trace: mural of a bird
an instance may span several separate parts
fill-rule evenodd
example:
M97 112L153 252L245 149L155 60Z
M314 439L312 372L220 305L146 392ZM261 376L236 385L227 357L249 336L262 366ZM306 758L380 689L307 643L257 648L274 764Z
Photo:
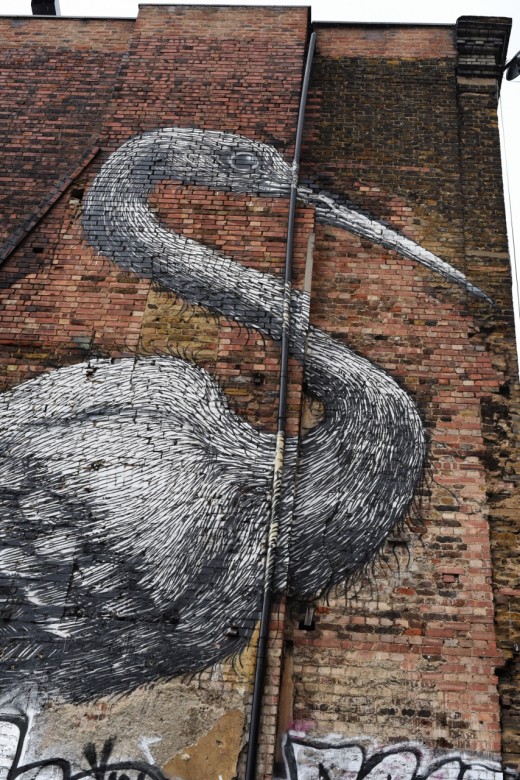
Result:
M202 368L177 358L160 356L116 360L96 360L55 370L0 396L0 507L2 515L0 570L3 621L0 685L5 691L30 681L53 697L80 702L105 694L128 691L143 683L208 666L245 646L258 616L276 437L256 429L231 411L217 383ZM294 502L283 528L290 526L290 591L312 597L362 569L409 510L424 463L426 444L420 416L411 398L388 374L321 330L305 326L306 295L297 291L292 294L292 355L303 361L306 387L325 407L324 419L301 442ZM239 193L278 197L288 196L294 171L273 147L231 133L167 127L132 138L110 156L91 187L84 205L84 230L91 245L126 270L151 279L193 304L200 304L278 341L282 331L283 282L276 275L263 274L162 225L147 202L153 188L165 179ZM315 206L317 219L349 230L424 265L479 297L487 298L458 271L411 240L325 194L301 186L299 199ZM296 440L288 440L286 473L296 469Z

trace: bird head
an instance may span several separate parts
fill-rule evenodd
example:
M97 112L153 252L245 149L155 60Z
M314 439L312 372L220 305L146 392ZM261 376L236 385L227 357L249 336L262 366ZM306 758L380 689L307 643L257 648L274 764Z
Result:
M126 155L130 154L134 160L131 178L150 182L150 174L155 182L162 179L176 180L188 185L203 185L212 189L265 196L289 196L292 179L292 169L278 152L272 147L236 134L192 128L164 128L135 137L122 147Z
M178 181L188 185L205 186L213 190L248 194L266 197L289 197L296 173L273 146L232 133L194 128L168 127L147 132L133 138L121 146L111 157L97 180L104 203L111 187L110 198L121 199L123 195L144 202L155 185L165 179ZM405 258L418 262L474 295L492 303L487 295L469 281L463 273L420 245L376 219L372 218L328 195L307 186L298 186L297 191L299 201L314 206L317 221L342 228L393 251ZM84 222L88 231L88 216Z

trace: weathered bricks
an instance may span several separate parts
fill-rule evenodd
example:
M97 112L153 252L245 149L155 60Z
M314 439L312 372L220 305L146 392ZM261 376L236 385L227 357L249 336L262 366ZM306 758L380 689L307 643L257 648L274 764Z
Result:
M313 208L300 205L297 212L294 284L302 289L310 236L314 233L311 322L389 372L416 402L429 435L429 463L407 528L395 530L374 566L345 592L333 592L314 606L313 627L302 625L308 603L281 601L272 617L268 673L264 699L259 777L282 771L281 739L290 726L317 736L372 737L381 745L413 738L434 749L473 751L520 762L518 631L520 627L518 565L513 552L518 539L517 461L518 389L496 123L496 82L508 21L467 19L453 26L320 25L308 104L301 176L393 227L453 264L494 299L496 311L424 267L338 228L315 224ZM181 299L99 256L86 240L81 223L83 198L108 154L133 135L167 125L229 131L270 144L291 162L309 21L306 9L146 6L135 20L0 19L2 122L5 140L0 190L0 237L10 255L2 268L0 332L0 381L6 390L42 372L97 356L175 354L200 364L218 378L233 411L261 430L275 431L280 349L258 334ZM207 187L161 181L149 197L163 225L264 273L283 273L288 200L214 191ZM182 728L203 718L210 706L248 711L257 635L241 659L223 663L179 684L177 702L195 695L199 703ZM302 366L290 362L288 433L294 435L319 423L325 411L315 398L302 402ZM118 704L103 704L75 715L83 734L92 720L110 719L115 734L125 721Z
M504 302L496 319L491 311L424 269L333 227L317 227L311 319L399 378L420 407L430 434L429 467L420 514L425 526L413 527L389 542L376 566L344 596L335 593L315 615L315 631L291 630L288 635L294 672L294 726L315 734L370 735L380 743L426 738L431 746L501 753L500 715L495 668L504 663L495 636L486 479L486 428L479 406L505 382L493 355L512 342L508 273L493 85L490 81L489 95L472 94L473 105L465 114L455 73L457 54L453 29L334 26L318 26L317 52L309 100L303 172L311 181L378 216L460 268L488 293ZM483 169L483 181L469 194L471 172ZM466 137L467 124L483 135L483 145ZM495 347L487 343L483 328L492 319ZM469 244L468 232L477 239L481 262ZM506 368L507 376L517 376L513 361ZM483 257L492 254L492 268ZM506 750L506 762L515 758Z

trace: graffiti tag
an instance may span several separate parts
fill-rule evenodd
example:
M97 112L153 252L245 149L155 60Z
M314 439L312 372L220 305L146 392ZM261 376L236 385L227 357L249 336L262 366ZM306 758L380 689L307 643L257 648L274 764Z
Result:
M84 754L88 767L78 769L74 768L69 760L58 757L47 758L37 761L27 763L23 762L29 723L24 715L3 715L0 721L0 780L60 780L83 780L88 777L94 780L166 780L157 766L133 760L119 761L109 761L115 741L113 738L105 741L99 755L93 742L84 747Z
M325 739L312 739L298 732L289 732L284 739L284 756L289 780L518 780L518 773L505 769L497 762L453 751L436 757L424 746L415 742L400 743L377 749L367 747L368 740L347 740L335 736Z

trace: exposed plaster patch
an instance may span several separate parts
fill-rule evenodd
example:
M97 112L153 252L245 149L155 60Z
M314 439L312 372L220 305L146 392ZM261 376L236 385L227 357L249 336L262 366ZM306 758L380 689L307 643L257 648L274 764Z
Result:
M244 725L244 716L243 711L235 710L224 714L208 733L203 736L199 741L191 745L169 760L161 769L167 778L186 780L230 780L236 776L236 768Z
M81 762L84 745L95 739L96 745L102 746L105 740L115 737L113 759L150 760L143 752L143 738L148 746L156 766L160 766L185 748L203 738L227 711L244 711L245 700L238 688L230 692L198 687L197 679L188 683L175 679L149 687L143 686L127 696L116 698L107 697L86 705L59 704L53 703L45 707L38 717L37 729L32 731L27 760L32 758L41 760L48 756L61 755L77 766Z

